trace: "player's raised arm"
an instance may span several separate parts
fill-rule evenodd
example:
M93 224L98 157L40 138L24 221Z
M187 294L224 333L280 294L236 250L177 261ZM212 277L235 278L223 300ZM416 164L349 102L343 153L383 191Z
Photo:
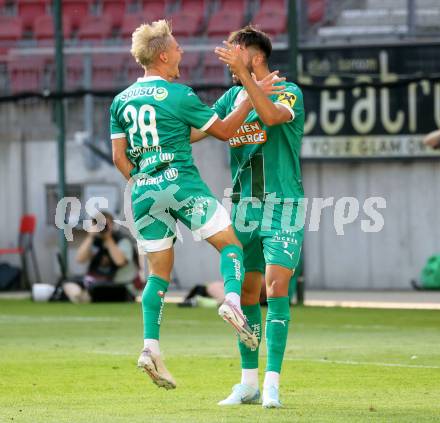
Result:
M262 87L267 89L267 85L272 83L273 89L271 94L280 94L285 87L273 85L277 82L283 81L285 79L277 79L278 71L273 72L269 74L259 83L254 79L246 67L242 59L240 52L241 50L239 45L233 45L226 43L226 48L216 47L215 52L221 61L226 64L239 79L245 88L260 118L266 125L271 126L280 124L293 119L292 113L286 107L272 102L265 91Z

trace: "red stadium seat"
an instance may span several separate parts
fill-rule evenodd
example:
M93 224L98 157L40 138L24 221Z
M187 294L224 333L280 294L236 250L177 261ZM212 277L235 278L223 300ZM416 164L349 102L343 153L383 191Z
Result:
M126 10L126 2L119 0L102 0L103 4L102 5L102 14L110 18L113 26L120 27Z
M65 66L66 72L65 87L67 90L71 90L80 89L84 87L84 60L83 56L79 55L66 55Z
M49 12L50 2L49 0L18 0L17 5L18 10L18 14L22 20L25 27L33 27L34 20L38 17L46 14Z
M120 34L121 32L121 37L124 39L130 39L135 29L143 23L144 23L148 20L141 14L128 14L123 17L123 19Z
M166 14L166 2L163 0L143 0L143 13L146 18L146 22L150 22L165 18Z
M203 14L191 14L184 12L173 15L171 19L172 25L173 34L179 37L185 37L194 36L201 32L203 19Z
M321 21L324 19L326 7L326 0L308 0L307 5L307 13L308 21L313 24Z
M231 11L221 11L214 14L209 21L208 25L207 32L210 37L222 36L226 37L231 32L236 30L242 26L244 18L244 14Z
M23 32L23 24L21 18L15 18L8 16L0 16L0 42L15 42L22 38Z
M205 10L205 1L203 0L181 0L181 7L179 12L191 13L195 15L203 15Z
M221 84L226 82L226 76L228 71L223 63L219 61L218 57L212 52L205 53L204 62L203 76L202 78L203 82L208 83L217 84Z
M245 13L245 8L246 4L244 0L222 0L218 9L216 13L230 12L234 11L232 12L243 14Z
M116 54L97 54L93 56L92 63L92 89L108 89L117 87L122 84L118 81L123 81L122 75L123 71L123 65L126 59L126 55Z
M180 77L178 81L184 83L195 81L197 78L197 72L200 60L200 52L188 52L183 54L183 57L179 67L180 71Z
M11 91L15 93L27 91L40 91L42 87L42 83L45 61L44 57L20 57L20 58L11 62L8 67Z
M253 20L253 24L257 27L271 36L275 36L279 34L285 33L287 29L287 15L284 13L280 13L264 12L258 14Z
M45 15L43 16L39 16L35 19L34 24L34 34L35 38L39 41L54 41L54 26L53 17L50 15ZM63 24L63 30L64 38L69 39L71 34L72 28L71 21L69 16L64 16L62 24Z
M71 20L73 27L78 28L81 24L84 18L88 15L91 2L91 0L63 0L63 16L69 16Z
M103 40L110 37L112 28L112 24L110 19L105 16L86 16L83 20L78 32L78 38L83 41L98 41Z
M260 7L258 10L258 14L261 14L269 12L276 13L282 13L286 15L287 15L287 4L285 0L261 0Z

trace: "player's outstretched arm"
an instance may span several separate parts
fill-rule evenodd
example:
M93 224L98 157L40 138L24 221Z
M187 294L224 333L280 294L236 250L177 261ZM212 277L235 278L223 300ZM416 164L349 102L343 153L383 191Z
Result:
M263 123L269 126L277 125L288 121L292 119L292 115L285 107L275 104L268 98L267 94L259 85L250 74L243 61L240 54L240 47L226 43L226 48L216 47L215 52L221 61L230 67L230 68L238 77L245 88L251 100L254 107ZM277 79L278 71L275 71L266 76L260 83L264 85L273 81L279 82L285 79ZM285 87L274 86L272 94L280 93Z
M439 149L440 147L440 130L437 130L430 133L424 138L423 143L428 146L435 149Z
M249 113L253 108L252 104L248 99L243 100L239 106L222 120L223 119L218 119L205 131L209 134L221 140L226 141L230 138L234 136L236 132L244 122Z
M190 142L191 144L202 140L208 136L208 134L195 128L191 128Z
M134 166L131 161L127 158L126 154L127 142L126 138L118 138L112 140L112 153L113 161L118 170L121 172L124 177L128 180L130 179L130 173Z

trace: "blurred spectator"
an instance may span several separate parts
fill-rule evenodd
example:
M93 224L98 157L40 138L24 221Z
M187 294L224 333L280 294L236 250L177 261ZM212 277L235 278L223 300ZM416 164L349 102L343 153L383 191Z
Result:
M106 221L104 229L98 233L89 232L77 251L76 260L79 264L89 262L86 275L74 281L68 281L63 284L64 291L69 300L75 303L84 303L94 301L123 301L135 293L134 283L137 276L138 270L134 260L133 247L131 241L119 232L113 230L113 216L109 213L103 211Z

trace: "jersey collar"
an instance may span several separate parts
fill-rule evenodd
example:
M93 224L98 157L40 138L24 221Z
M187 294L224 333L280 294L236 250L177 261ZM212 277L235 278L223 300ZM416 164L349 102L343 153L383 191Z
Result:
M165 80L165 79L159 76L148 76L146 77L139 77L137 80L137 82L147 82L159 80Z

